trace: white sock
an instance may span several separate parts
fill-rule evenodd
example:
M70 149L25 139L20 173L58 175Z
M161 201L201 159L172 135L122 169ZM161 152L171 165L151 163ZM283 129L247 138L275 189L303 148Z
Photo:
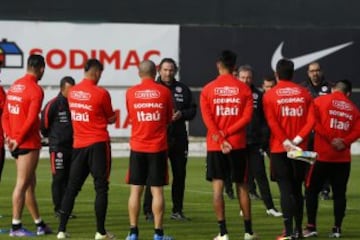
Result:
M43 221L40 216L39 218L34 220L35 224L38 224L42 222Z
M12 224L15 225L21 224L21 220L19 219L12 219Z

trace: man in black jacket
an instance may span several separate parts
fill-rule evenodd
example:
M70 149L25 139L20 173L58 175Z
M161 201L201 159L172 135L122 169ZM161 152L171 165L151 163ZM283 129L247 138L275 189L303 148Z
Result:
M58 212L60 208L62 199L63 198L68 181L70 169L72 149L73 139L73 131L71 121L71 116L67 99L68 90L76 83L72 77L66 76L60 80L60 93L46 104L41 114L41 132L44 138L48 138L52 174L53 178L52 185L52 196L54 207L55 215L59 216ZM72 214L71 217L75 217Z
M159 65L159 75L157 81L161 84L167 87L171 90L175 108L171 123L168 127L167 138L168 136L168 155L171 165L173 178L172 187L172 201L173 205L172 210L171 219L176 220L187 220L183 212L183 205L185 186L186 168L188 153L188 135L185 122L193 119L196 114L196 104L194 104L191 90L184 84L176 80L175 76L178 69L175 61L170 58L163 58ZM152 220L151 205L152 200L149 188L146 188L143 208L147 220Z
M247 135L246 137L247 141L246 150L248 159L249 167L249 179L254 178L258 185L262 199L265 205L266 209L266 214L276 217L282 216L282 213L277 210L274 205L271 193L268 179L266 173L264 161L263 149L264 143L269 139L266 139L264 134L267 127L266 121L264 115L263 109L262 102L263 93L253 85L253 71L250 65L244 65L239 67L238 74L238 79L248 85L251 89L253 98L253 105L254 109L251 122L247 127Z
M331 93L331 84L325 80L324 74L319 63L317 62L313 62L308 65L307 78L306 80L301 83L301 85L302 85L308 89L311 94L313 98L317 98L319 96L326 95L330 93ZM320 198L324 200L329 200L330 198L330 185L328 181L327 180L324 184L323 188L320 193ZM309 139L308 150L312 151L313 150L314 138L314 133L313 131L310 135Z

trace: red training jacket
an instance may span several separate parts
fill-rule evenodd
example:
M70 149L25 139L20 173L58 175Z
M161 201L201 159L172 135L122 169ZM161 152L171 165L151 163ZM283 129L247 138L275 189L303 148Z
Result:
M74 139L73 148L83 148L99 142L106 142L110 140L108 131L107 130L107 126L109 123L109 118L111 118L115 115L110 96L107 90L101 87L96 85L94 81L86 78L71 88L68 95L68 99L72 122L74 135L73 136Z
M131 150L141 152L150 153L154 153L166 150L168 148L167 143L167 125L171 122L173 113L173 102L170 90L166 87L156 83L154 79L148 78L144 78L141 83L130 88L126 93L126 105L131 126L130 146Z
M37 84L38 80L34 75L26 74L24 77L17 80L12 84L7 94L2 116L2 125L5 135L16 140L18 144L18 148L29 149L41 149L40 126L40 122L39 115L41 108L44 94L42 88Z
M318 161L329 162L350 162L351 158L350 149L351 143L360 137L360 118L359 111L355 105L350 101L346 95L341 92L337 91L329 95L317 97L314 101L316 120L314 145L314 149L319 155ZM346 147L344 150L340 151L337 150L330 145L333 138L340 138L344 140Z
M271 131L270 142L270 151L274 153L279 153L284 152L283 143L286 139L292 140L297 136L303 137L303 140L299 145L302 149L307 149L307 138L313 127L314 123L314 110L311 96L307 89L289 80L280 80L277 85L264 94L263 101L263 107L266 119Z
M202 90L200 97L200 106L203 120L207 129L207 151L221 151L220 145L225 139L231 144L233 149L241 149L246 147L246 126L250 121L252 117L253 107L253 100L250 88L239 80L230 74L223 74L225 75L220 75L214 80L207 84ZM218 139L214 139L214 135L218 136Z

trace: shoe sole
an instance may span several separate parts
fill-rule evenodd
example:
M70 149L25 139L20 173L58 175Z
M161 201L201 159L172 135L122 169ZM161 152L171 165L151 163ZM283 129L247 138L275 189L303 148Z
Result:
M304 234L303 233L303 238L317 237L318 233L317 235L317 232L310 232L312 233Z

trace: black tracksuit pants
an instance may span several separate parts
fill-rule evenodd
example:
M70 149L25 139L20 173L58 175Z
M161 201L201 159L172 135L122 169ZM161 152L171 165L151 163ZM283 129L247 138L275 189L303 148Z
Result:
M97 231L101 234L105 234L105 221L108 203L108 189L111 164L111 157L110 142L99 142L84 148L75 148L73 151L72 164L71 162L69 181L65 194L63 198L60 211L61 213L60 222L58 231L66 232L66 226L70 215L73 209L76 196L77 196L89 173L93 176L96 194L95 203L95 211L97 227Z
M256 181L263 201L266 207L266 209L270 209L275 207L273 202L271 193L268 179L266 173L265 165L264 161L264 157L260 151L260 145L247 145L246 152L247 150L247 155L249 167L249 179L253 177ZM249 192L251 192L250 189Z
M280 191L280 202L283 215L285 231L286 235L288 236L292 234L294 230L302 231L302 226L303 212L304 202L302 192L302 185L304 181L307 164L303 161L295 160L287 158L286 152L282 153L271 153L271 163L273 175L279 187ZM295 230L293 227L293 221L295 221Z
M70 170L72 153L72 148L67 150L62 150L56 151L50 150L50 161L52 176L52 184L51 186L52 198L54 206L54 211L57 212L60 210L62 199L65 193L66 188L68 183Z
M325 181L329 181L333 192L333 212L335 219L334 226L341 227L343 219L345 215L346 205L346 192L350 171L351 166L350 162L338 163L317 161L310 169L307 179L307 186L306 207L307 211L308 223L316 226L316 219L318 207L318 196L322 188Z

